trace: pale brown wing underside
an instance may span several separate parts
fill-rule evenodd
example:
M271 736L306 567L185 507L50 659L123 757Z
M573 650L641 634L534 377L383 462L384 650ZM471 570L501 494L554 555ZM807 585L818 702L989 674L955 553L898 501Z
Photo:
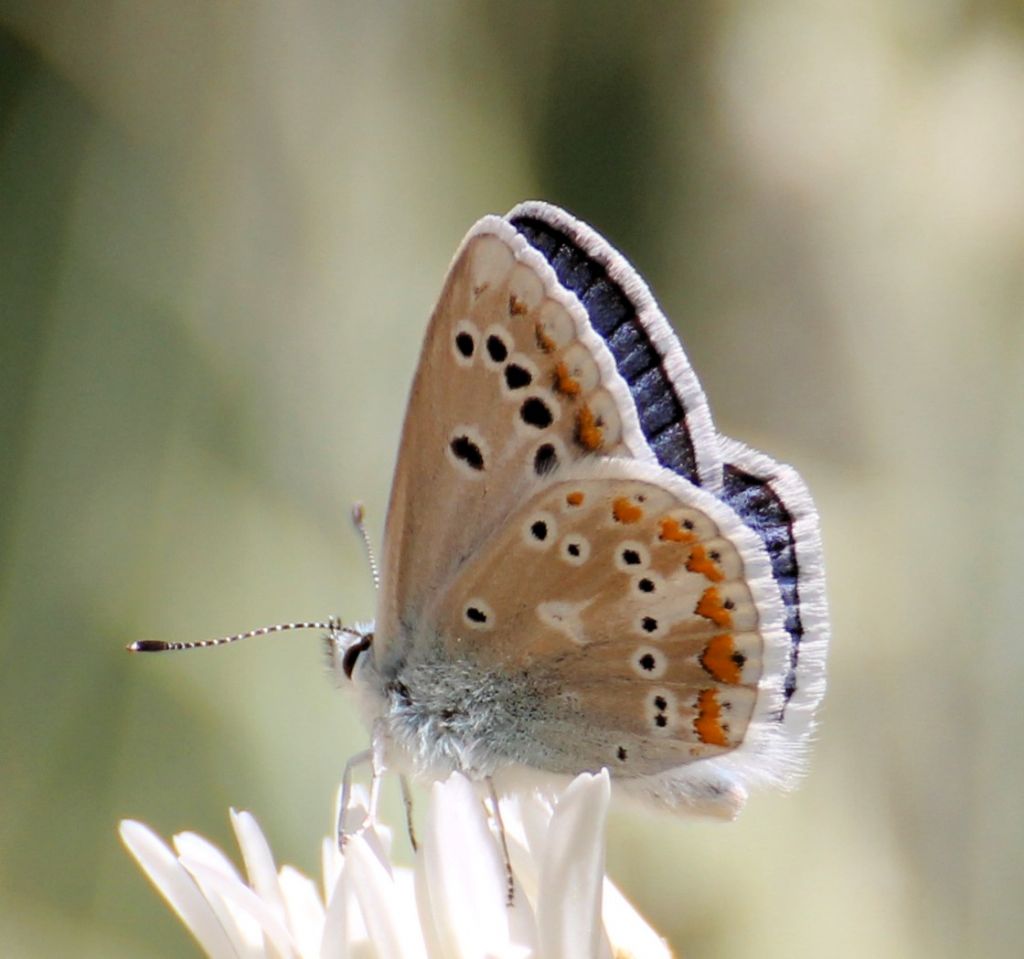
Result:
M733 750L745 741L749 725L767 718L780 705L779 666L787 651L781 607L762 547L729 508L664 469L630 460L580 466L535 493L483 547L426 617L445 640L449 659L469 658L484 671L494 667L544 692L536 721L537 752L555 772L609 766L621 775L647 775Z
M379 661L386 662L390 647L409 625L420 621L424 606L543 477L590 454L654 459L643 440L627 390L600 338L591 330L578 302L561 288L547 263L503 220L489 217L474 230L456 257L428 329L407 412L385 531L381 597L375 649Z

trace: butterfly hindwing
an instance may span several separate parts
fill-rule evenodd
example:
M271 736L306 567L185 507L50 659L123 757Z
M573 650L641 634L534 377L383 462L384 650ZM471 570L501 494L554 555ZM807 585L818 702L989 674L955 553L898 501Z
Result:
M506 744L509 762L544 756L544 768L563 773L608 766L618 777L641 779L680 770L698 759L711 759L755 747L765 755L772 750L772 728L782 701L781 679L788 650L782 607L764 548L730 508L657 465L621 460L580 464L547 480L477 552L427 617L447 643L446 658L468 662L484 676L492 669L519 676L524 688L538 689L534 718L521 729L528 742Z

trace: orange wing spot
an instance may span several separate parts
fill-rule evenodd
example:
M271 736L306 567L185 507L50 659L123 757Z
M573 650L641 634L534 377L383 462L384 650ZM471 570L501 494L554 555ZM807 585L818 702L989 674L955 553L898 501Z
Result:
M724 747L729 745L728 739L722 723L722 710L717 698L717 692L712 689L705 689L699 693L697 705L698 714L694 722L695 731L699 739L706 744Z
M555 388L564 395L576 397L581 391L581 387L578 381L570 375L568 368L564 362L559 362L555 368Z
M721 582L724 578L724 573L714 560L710 558L702 545L698 544L693 547L686 565L688 571L704 575L707 579L713 582Z
M541 350L547 353L553 352L557 346L555 342L546 332L542 323L538 322L535 326L535 333L538 346Z
M517 297L513 294L510 294L508 308L510 316L520 316L527 313L528 309L524 303Z
M612 506L612 515L616 522L627 524L635 523L641 520L644 514L642 509L633 503L631 499L627 497L619 497L614 500Z
M710 620L717 626L724 628L732 627L732 619L731 612L724 605L718 589L710 586L702 595L695 609L696 614Z
M589 406L583 405L578 412L576 438L583 447L590 451L594 451L600 448L603 442L603 432Z
M736 651L733 636L729 633L716 635L710 640L699 658L702 667L714 678L720 682L733 685L741 682L741 670L745 658Z
M585 497L583 491L574 491L566 494L566 503L571 506L577 507L583 504Z
M678 520L668 517L660 520L659 533L659 538L663 541L667 541L683 543L690 543L694 541L695 537L692 532L682 527Z

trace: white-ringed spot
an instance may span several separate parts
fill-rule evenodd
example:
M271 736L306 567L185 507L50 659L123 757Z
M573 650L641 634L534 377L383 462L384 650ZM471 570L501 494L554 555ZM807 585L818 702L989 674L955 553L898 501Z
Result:
M528 516L521 529L521 537L524 544L530 548L541 551L549 549L556 539L558 534L557 524L554 516L548 511L538 511Z
M478 430L468 425L455 427L449 437L446 449L448 460L466 477L478 479L485 474L490 453L489 447Z
M487 602L481 598L475 596L465 604L462 615L463 621L469 628L478 631L485 631L493 629L495 622L495 618L493 610Z
M486 366L492 369L499 369L505 364L514 346L513 338L505 328L497 324L493 324L484 331L482 338L482 352Z
M452 354L457 364L462 367L471 367L474 362L479 343L479 332L476 326L469 319L463 319L456 324L452 336Z
M587 562L591 554L591 546L589 540L577 533L570 533L563 538L560 545L560 556L569 565L578 567Z
M549 428L560 416L560 406L551 396L535 393L522 399L516 414L516 426L522 432L531 433Z
M631 664L634 671L637 675L645 679L660 679L665 673L668 666L668 656L662 651L650 646L638 646L631 655Z
M614 557L615 566L618 570L632 574L646 570L650 563L651 558L649 549L646 545L638 541L626 540L619 543L615 550Z
M536 365L531 359L521 352L511 353L502 371L503 394L511 399L522 397L522 391L537 382L540 374Z

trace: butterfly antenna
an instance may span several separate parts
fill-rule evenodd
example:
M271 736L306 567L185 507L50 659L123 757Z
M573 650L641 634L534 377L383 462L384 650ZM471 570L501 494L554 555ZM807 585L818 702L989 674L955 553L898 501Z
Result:
M365 525L365 514L363 504L357 501L352 508L351 515L353 524L363 542L375 588L379 589L380 583L379 570L376 561L371 541Z
M207 640L187 642L167 642L156 640L139 640L127 645L126 650L133 652L161 652L208 648L230 644L242 640L284 631L304 629L314 629L332 631L340 628L340 622L333 619L327 622L303 622L280 624L263 627L246 632Z

